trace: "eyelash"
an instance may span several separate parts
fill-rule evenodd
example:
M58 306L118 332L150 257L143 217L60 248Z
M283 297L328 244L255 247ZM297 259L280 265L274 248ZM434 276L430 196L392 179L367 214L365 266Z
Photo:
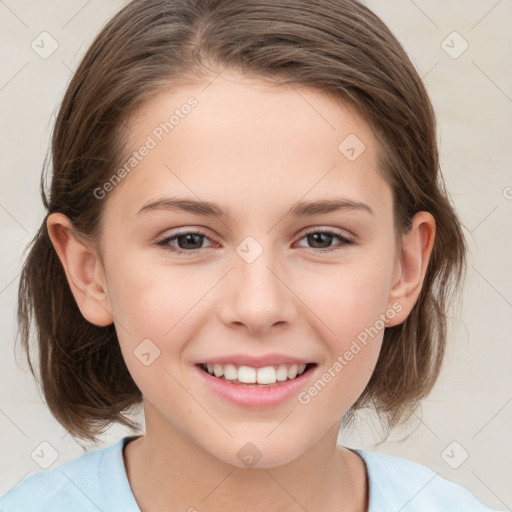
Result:
M202 249L197 249L188 251L171 246L170 242L187 235L192 234L199 235L210 240L210 238L204 233L199 230L190 230L175 234L158 241L155 245L162 247L170 252L177 254L185 254L192 256ZM321 249L309 248L311 251L316 252L329 253L341 249L345 246L354 244L354 241L336 232L327 230L313 230L304 234L300 240L301 240L312 234L324 234L332 236L339 239L342 243L342 245L337 247L335 246L328 249Z

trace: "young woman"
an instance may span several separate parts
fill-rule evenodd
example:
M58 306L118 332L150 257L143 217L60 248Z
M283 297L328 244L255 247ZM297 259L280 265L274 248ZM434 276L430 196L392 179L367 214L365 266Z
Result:
M136 0L127 5L105 26L88 51L71 82L62 103L53 136L51 189L43 198L47 213L27 255L20 286L19 318L24 345L28 349L29 325L36 324L41 382L50 411L73 436L94 440L112 421L134 426L127 413L141 403L145 414L145 435L126 437L110 447L90 452L58 468L27 478L2 498L0 510L243 511L490 511L467 490L408 460L336 445L339 421L370 405L386 417L388 430L407 418L436 382L446 342L445 309L464 272L465 244L459 221L445 191L439 167L435 119L424 85L398 41L375 14L355 0Z

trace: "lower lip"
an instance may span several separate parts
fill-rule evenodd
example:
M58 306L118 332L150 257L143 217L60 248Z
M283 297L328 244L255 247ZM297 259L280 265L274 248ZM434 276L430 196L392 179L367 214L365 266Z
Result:
M292 380L285 381L277 384L261 387L239 384L233 384L226 380L214 377L200 368L199 366L195 366L195 369L208 387L222 397L240 406L248 408L264 408L277 406L297 395L314 372L315 367L312 367L300 376Z

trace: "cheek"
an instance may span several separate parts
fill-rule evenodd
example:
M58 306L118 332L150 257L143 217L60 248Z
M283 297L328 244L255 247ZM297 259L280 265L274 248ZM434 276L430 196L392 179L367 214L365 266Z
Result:
M316 322L319 326L323 325L322 332L331 339L333 348L344 350L347 341L357 337L365 328L369 328L375 324L379 317L386 309L390 291L390 283L392 268L392 258L387 256L376 257L372 252L366 255L358 254L353 260L342 263L337 267L329 265L312 267L310 272L303 272L301 280L297 282L297 295L301 297L310 310L311 317L315 316L322 322Z
M160 261L155 263L148 259L141 259L137 264L137 257L119 260L112 277L112 281L109 287L109 291L116 320L126 326L127 330L137 336L163 338L170 332L176 329L180 321L191 313L194 306L211 286L210 281L215 277L192 271L191 267L166 265Z
M310 310L309 318L314 325L315 336L321 335L328 349L329 358L314 388L307 392L302 403L315 402L314 408L330 403L336 404L333 419L339 411L344 411L353 404L363 391L373 372L380 352L385 325L392 267L392 254L381 251L366 258L362 257L333 271L332 267L320 272L316 270L312 276L305 275L298 295L303 298ZM324 393L325 400L317 400L316 396Z
M166 370L172 369L173 365L181 363L184 351L204 322L206 304L212 302L205 299L208 292L219 279L210 269L199 272L190 265L164 265L161 261L157 263L133 257L124 259L119 259L114 271L110 273L109 291L115 318L116 330L123 355L129 370L141 391L148 391L156 382L168 382L170 377ZM145 362L151 362L146 368Z
M363 392L374 370L381 349L385 323L378 317L385 312L385 293L376 293L380 283L370 280L366 281L351 275L340 281L324 282L323 292L315 296L315 312L322 321L316 321L315 329L317 338L320 332L328 354L311 385L299 394L298 401L312 416L325 418L326 423L335 423L353 404Z
M176 382L171 376L175 373L168 361L179 361L184 347L190 336L190 323L194 315L194 304L197 300L196 294L179 271L169 268L164 269L149 265L137 267L131 259L130 273L124 272L121 261L112 277L111 295L115 311L115 325L122 353L128 369L138 387L146 398L152 399L162 395L171 396L175 406L187 411L190 405L185 396L177 388Z

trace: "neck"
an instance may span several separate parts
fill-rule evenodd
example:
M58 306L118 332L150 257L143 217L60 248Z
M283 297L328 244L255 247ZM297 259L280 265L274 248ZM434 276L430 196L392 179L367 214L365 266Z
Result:
M265 510L278 512L311 510L320 511L366 512L368 506L365 464L357 454L336 444L339 425L335 424L319 442L291 462L277 467L267 468L241 468L221 461L193 443L185 436L159 421L149 421L146 415L146 431L145 435L129 442L124 451L125 465L132 490L142 512L166 510L182 510L186 511L207 510L213 512L243 510L249 512Z

